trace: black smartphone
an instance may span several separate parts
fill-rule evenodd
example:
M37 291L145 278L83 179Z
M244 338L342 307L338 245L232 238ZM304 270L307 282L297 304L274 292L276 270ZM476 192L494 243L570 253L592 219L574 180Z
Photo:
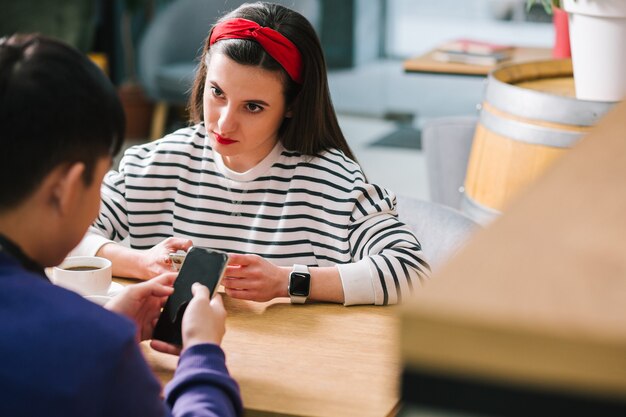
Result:
M201 247L190 247L173 286L175 292L168 298L155 327L153 334L153 339L158 339L176 345L182 345L182 334L181 327L183 314L189 302L193 297L191 289L193 283L198 282L208 287L213 297L224 274L228 261L228 254L218 250Z

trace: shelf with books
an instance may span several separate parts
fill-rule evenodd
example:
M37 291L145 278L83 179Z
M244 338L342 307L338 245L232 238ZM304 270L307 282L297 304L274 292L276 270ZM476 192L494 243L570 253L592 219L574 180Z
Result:
M457 39L445 43L439 46L433 53L433 59L443 62L451 62L475 65L492 66L500 62L511 58L514 51L514 47L510 45L504 45L470 39Z

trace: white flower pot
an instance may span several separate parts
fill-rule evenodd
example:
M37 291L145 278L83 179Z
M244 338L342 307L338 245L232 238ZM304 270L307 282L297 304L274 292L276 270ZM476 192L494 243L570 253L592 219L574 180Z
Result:
M577 98L584 100L607 101L621 101L626 95L626 0L563 0L563 8L569 13L569 26L574 78Z

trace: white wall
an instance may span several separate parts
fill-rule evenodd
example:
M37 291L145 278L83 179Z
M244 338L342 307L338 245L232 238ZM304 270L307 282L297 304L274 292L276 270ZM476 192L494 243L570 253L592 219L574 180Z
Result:
M528 46L551 47L553 40L553 29L551 24L524 21L525 0L387 0L387 13L386 50L388 56L404 58L421 54L450 39L459 38L472 38L487 41ZM512 16L514 20L500 20L507 15Z

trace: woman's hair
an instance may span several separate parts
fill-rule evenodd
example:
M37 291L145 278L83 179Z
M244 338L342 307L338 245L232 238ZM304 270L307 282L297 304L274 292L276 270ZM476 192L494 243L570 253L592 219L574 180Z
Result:
M270 71L280 71L283 82L286 107L292 111L291 117L284 119L278 133L278 138L286 149L293 150L310 156L331 148L339 149L351 159L356 160L341 130L331 101L327 78L325 60L317 34L306 18L292 10L277 4L258 2L243 5L219 19L216 24L235 18L241 18L253 21L264 27L268 27L277 31L295 44L301 54L303 67L302 84L298 84L292 80L278 62L273 58L255 41L247 39L223 39L210 46L210 39L214 25L205 41L197 71L189 103L190 117L195 124L203 120L203 101L204 89L207 73L207 63L213 53L222 53L239 64L257 66Z
M92 182L94 169L99 158L118 153L123 141L125 124L123 109L115 89L104 73L84 55L77 50L57 40L33 34L27 35L17 35L0 39L0 176L3 180L3 188L0 194L0 210L14 207L34 191L49 172L63 163L83 162L86 167L83 179L87 185Z

